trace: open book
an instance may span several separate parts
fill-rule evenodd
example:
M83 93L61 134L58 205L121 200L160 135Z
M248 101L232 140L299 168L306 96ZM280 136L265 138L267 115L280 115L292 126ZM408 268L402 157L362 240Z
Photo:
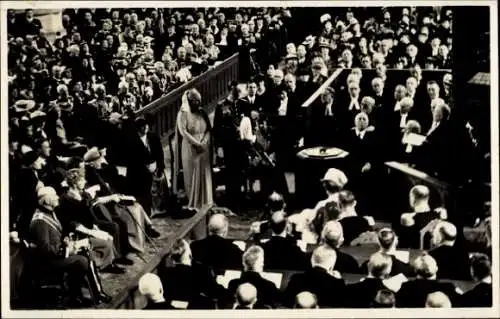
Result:
M241 271L230 270L226 270L226 272L222 275L218 275L216 278L216 282L221 285L225 288L227 289L231 280L240 278L241 276ZM278 289L282 286L281 285L283 275L280 273L274 273L264 272L259 274L263 277L261 278L263 278L270 281L274 283Z
M384 280L383 283L387 288L394 292L398 292L400 289L403 283L408 281L408 278L403 274L399 274L397 275L392 277Z
M414 146L418 146L422 145L426 138L424 135L422 135L414 133L410 133L406 135L405 135L402 140L403 144L406 144Z

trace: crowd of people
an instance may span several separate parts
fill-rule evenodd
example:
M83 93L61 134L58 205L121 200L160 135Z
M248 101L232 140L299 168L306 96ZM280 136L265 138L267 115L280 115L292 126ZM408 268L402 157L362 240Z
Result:
M483 252L470 253L459 243L457 228L451 223L442 219L437 222L430 235L431 248L418 251L405 260L397 252L407 245L406 238L418 239L418 227L435 212L429 210L428 189L420 184L410 190L411 205L415 211L411 217L405 216L401 220L412 219L412 224L405 222L403 227L396 232L395 228L385 227L376 231L376 249L360 263L358 258L342 250L361 232L372 227L366 218L356 215L354 194L337 184L345 177L341 171L336 170L329 175L336 180L324 181L326 190L338 189L318 204L319 210L307 227L297 227L295 215L289 215L282 196L275 193L270 196L267 207L268 219L255 224L251 231L251 239L241 242L228 238L229 220L224 214L218 213L211 215L208 225L209 234L206 238L189 243L182 238L177 241L156 275L149 273L144 275L139 282L139 290L148 301L144 309L213 309L354 308L419 308L492 307L491 250L485 248ZM297 242L307 238L307 231L315 234L311 249L302 247ZM224 281L228 270L238 273ZM470 281L468 286L459 285L460 280ZM281 274L278 279L272 279L270 273Z
M147 243L162 235L153 227L152 184L165 173L165 160L160 138L151 131L149 119L135 116L136 111L211 68L238 51L241 77L229 84L230 96L217 106L213 126L203 107L203 98L195 89L185 92L175 131L180 148L172 178L172 190L185 189L189 207L197 209L213 204L213 154L224 166L227 206L239 213L245 210L245 196L258 178L262 199L271 195L269 220L252 225L252 235L260 240L265 232L273 234L268 243L248 248L244 253L226 238L229 224L225 216L215 215L195 233L195 242L178 241L168 258L175 266L160 271L158 277L149 273L139 283L139 290L151 300L147 308L240 309L291 307L298 308L459 305L477 306L491 297L491 252L469 259L454 244L459 232L444 212L425 205L430 193L423 185L411 190L413 212L399 217L393 228L378 232L381 251L371 256L364 267L337 249L373 228L374 218L355 213L356 203L365 214L376 205L369 190L386 155L440 177L446 177L448 141L452 129L474 145L473 128L461 119L453 122L453 76L445 71L437 81L422 78L423 70L452 68L451 10L444 8L378 8L326 9L315 12L320 25L311 33L299 24L309 19L302 8L237 8L147 9L64 9L62 16L63 33L51 44L33 10L8 14L10 238L21 250L14 297L29 302L33 283L52 274L66 273L72 307L88 306L82 288L89 289L94 305L111 301L100 282L100 272L123 274L134 261L134 256L143 254ZM289 192L283 172L292 171L297 148L338 146L349 152L346 170L352 192L343 190L348 178L330 170L322 181L329 198L290 217L284 211ZM428 245L454 246L453 252L440 253L437 248L406 266L389 256L398 244L414 248L422 239L417 234L433 220L437 220ZM258 274L264 270L304 271L293 276L282 293ZM470 267L479 285L463 296L435 279L466 279ZM347 81L333 83L307 108L300 107L338 68L347 69ZM222 288L211 273L229 269L244 269L241 278ZM383 285L383 281L400 273L419 278L403 284L397 292ZM346 285L341 273L368 273L368 279L353 285ZM310 257L295 245L297 238L318 246ZM406 77L396 80L389 75L391 69L409 70ZM462 258L462 269L448 263L449 256ZM411 133L423 136L424 143L410 142ZM417 301L407 296L421 294Z

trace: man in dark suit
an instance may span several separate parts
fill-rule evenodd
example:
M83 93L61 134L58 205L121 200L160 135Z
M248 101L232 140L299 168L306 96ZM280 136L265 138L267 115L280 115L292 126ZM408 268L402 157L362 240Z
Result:
M438 279L447 279L470 280L470 275L469 260L467 252L464 247L460 246L456 241L457 235L457 229L451 222L441 221L439 223L433 231L432 242L437 247L431 250L429 253L437 262L439 269L437 275Z
M477 283L473 288L462 295L460 303L461 307L492 307L492 285L491 262L488 256L484 254L474 254L471 259L471 271L474 279Z
M287 220L285 212L279 211L272 214L270 221L270 228L272 232L271 238L262 245L265 253L265 264L264 268L267 270L281 270L285 269L302 270L306 268L308 263L307 262L306 256L297 245L296 241L287 236Z
M378 241L380 249L379 252L383 253L389 256L392 260L392 266L390 275L395 276L399 274L403 274L408 277L413 275L413 271L410 265L400 260L394 255L396 251L398 242L398 238L392 229L388 228L382 228L378 233ZM367 268L367 263L362 265L363 270Z
M451 111L449 107L445 104L441 104L436 106L432 112L433 123L426 135L426 139L420 148L420 152L425 155L426 161L422 163L421 169L430 174L440 176L444 178L449 177L450 163L449 158L451 149L450 136L449 118Z
M354 120L355 126L347 134L343 141L343 149L350 153L345 160L348 164L348 174L349 178L352 183L352 190L358 197L358 203L360 210L372 214L375 204L378 197L375 190L368 187L374 182L376 175L380 170L380 150L377 149L378 142L374 127L369 125L369 119L366 113L362 112L357 114Z
M384 80L383 79L379 77L374 77L371 82L371 86L373 91L373 94L369 94L375 99L375 108L378 109L384 109L388 107L389 101L389 97L386 95L385 88Z
M334 106L334 96L335 92L332 88L328 88L321 94L321 100L312 104L308 107L307 126L305 134L305 146L309 147L316 146L337 146L339 136L343 129L342 122L343 124L345 116L342 111Z
M424 253L413 261L413 267L417 278L413 280L403 283L396 296L397 302L396 306L399 308L417 308L424 307L429 294L435 292L440 291L446 294L451 300L453 305L456 305L457 297L460 291L453 283L446 283L437 281L436 276L438 269L438 265L433 257Z
M243 266L244 270L242 273L240 278L232 280L228 286L228 293L233 297L237 289L242 283L249 283L256 287L259 298L259 302L270 307L275 308L281 301L280 292L274 283L265 279L259 274L263 272L264 264L264 250L259 246L250 246L243 255Z
M367 267L368 271L368 276L362 279L358 282L347 286L348 289L349 301L347 305L353 308L369 308L380 290L387 289L382 281L391 273L392 261L391 257L378 251L370 257Z
M344 238L342 225L337 221L330 221L325 224L321 236L321 240L324 245L330 248L335 250L336 254L336 260L335 265L333 269L341 273L360 273L360 269L358 263L354 257L348 254L343 252L339 249L344 242Z
M203 239L195 241L191 244L191 249L193 253L193 261L205 266L213 268L214 272L218 273L226 269L242 269L241 261L242 253L240 249L229 240L226 238L228 231L229 223L227 217L221 214L215 214L210 217L208 225L208 236Z
M336 251L326 246L320 246L314 250L311 260L312 268L303 273L293 274L285 291L285 303L288 307L292 307L295 303L297 294L306 291L315 294L318 300L318 306L322 308L336 308L343 307L343 292L345 292L345 283L338 272L333 270L336 260Z
M22 162L23 166L19 170L17 175L13 177L14 183L11 192L15 203L19 210L19 216L12 216L17 219L14 221L16 229L23 238L29 233L30 223L32 217L35 211L37 204L37 196L36 192L40 185L42 185L38 173L43 168L44 162L37 152L33 151L29 151L22 156Z
M255 110L262 114L265 102L262 96L257 95L257 84L255 80L250 80L247 84L247 90L248 94L240 100L240 108L249 115L251 110Z
M138 201L150 217L152 213L152 198L151 191L154 174L161 176L165 170L164 155L162 145L158 136L150 131L150 127L145 119L141 117L135 121L137 131L132 133L130 137L129 148L129 152L134 156L128 156L129 160L127 164L127 178L131 193Z
M186 308L195 309L205 309L215 307L215 303L211 302L212 299L217 299L225 296L223 287L217 284L213 273L203 265L199 265L193 264L191 250L188 243L180 238L174 245L168 259L172 266L159 269L158 274L163 284L164 289L163 296L169 302L176 302L187 303Z
M239 310L264 309L270 309L270 307L260 302L258 292L255 286L250 283L244 283L237 287L236 292L234 296L235 302L231 305L227 304L224 308L228 309Z

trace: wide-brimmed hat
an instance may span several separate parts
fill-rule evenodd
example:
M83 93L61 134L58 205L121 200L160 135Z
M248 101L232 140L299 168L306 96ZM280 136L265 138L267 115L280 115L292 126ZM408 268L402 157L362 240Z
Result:
M84 154L83 159L86 162L92 162L96 161L100 159L106 162L104 157L103 157L101 152L97 147L93 147L90 149Z
M345 173L338 169L334 168L330 168L326 173L323 178L322 181L324 181L329 182L334 184L340 188L342 188L347 184L348 180L347 175L346 177Z
M23 155L23 161L26 166L30 166L41 156L35 151L32 150L27 152Z
M24 112L28 112L35 108L36 104L34 100L26 100L22 99L24 100L19 100L14 103L14 111L20 113Z

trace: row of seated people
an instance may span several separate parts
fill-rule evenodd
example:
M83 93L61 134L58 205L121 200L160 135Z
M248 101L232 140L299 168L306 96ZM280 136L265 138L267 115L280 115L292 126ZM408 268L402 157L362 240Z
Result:
M19 268L19 287L15 287L21 300L29 302L33 290L32 279L40 275L36 270L40 267L68 274L71 298L75 307L86 302L80 293L81 283L77 282L82 276L72 274L73 267L80 267L82 250L88 252L85 259L95 265L95 279L100 273L123 274L146 250L147 242L160 236L153 226L151 218L151 207L140 198L130 196L131 190L128 186L134 183L128 178L137 178L137 170L144 171L145 167L156 167L156 163L147 165L130 162L124 169L126 173L121 172L106 150L79 144L71 148L71 154L58 153L51 149L50 140L42 139L34 149L13 140L10 155L12 176L10 217L11 227L10 239L21 246L21 260L13 265ZM137 137L136 146L146 148L139 139L142 135L146 140L150 148L156 147L154 138L147 134L147 129L141 133L133 129L127 141L132 142ZM67 255L66 250L74 242L82 243ZM136 121L136 129L147 126L144 122ZM163 164L163 158L156 158L159 166ZM151 158L150 149L142 155ZM109 301L108 296L94 302ZM141 155L137 155L134 160L140 160ZM149 203L152 195L149 190Z
M442 280L438 274L440 264L432 255L424 252L418 255L409 266L401 267L402 262L392 255L393 251L385 248L388 241L396 241L397 235L390 229L382 229L378 235L380 242L379 250L372 254L366 262L365 278L361 275L355 276L336 269L342 255L332 243L341 237L342 227L338 221L329 221L323 229L321 244L314 249L303 269L296 267L300 260L295 257L302 253L293 240L286 237L286 219L283 212L275 212L272 217L273 237L266 243L253 244L243 252L232 240L226 238L228 227L227 217L222 214L212 215L209 222L209 236L190 245L184 240L177 241L165 264L158 269L158 275L147 274L139 282L139 291L149 299L145 309L256 309L287 308L316 308L427 307L472 307L491 306L491 266L489 258L483 254L473 255L469 265L477 284L459 285L458 281ZM278 260L272 257L279 253L282 257L284 251L293 258L288 259L289 264L280 269L268 263ZM412 268L412 280L403 275L404 268ZM226 279L228 271L238 270L236 274ZM451 227L447 223L443 228ZM279 274L274 280L273 275ZM467 289L465 294L462 287Z

